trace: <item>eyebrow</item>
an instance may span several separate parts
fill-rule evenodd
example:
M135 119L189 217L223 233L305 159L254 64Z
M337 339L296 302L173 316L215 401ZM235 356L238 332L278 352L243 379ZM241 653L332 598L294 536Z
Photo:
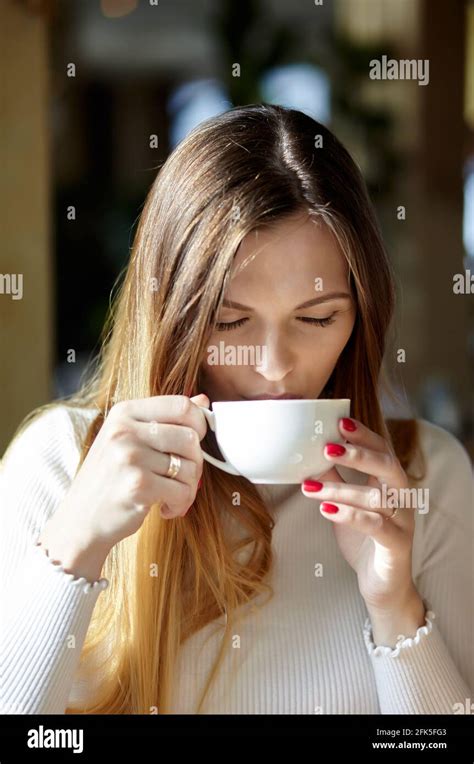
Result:
M306 308L336 299L351 299L351 295L345 292L333 292L309 300L295 307L295 310ZM224 299L222 305L224 307L253 312L253 308L249 307L237 302Z

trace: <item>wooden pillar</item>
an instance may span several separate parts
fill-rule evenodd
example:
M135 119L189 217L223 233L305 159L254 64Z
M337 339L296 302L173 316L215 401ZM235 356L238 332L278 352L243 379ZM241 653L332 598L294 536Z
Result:
M52 276L50 222L50 152L49 147L51 124L49 97L47 44L47 21L38 3L33 9L29 3L7 0L2 3L0 14L0 66L2 73L2 107L0 153L0 204L2 212L2 232L0 252L0 457L23 416L37 406L50 400L53 394L51 382L54 340L52 314ZM22 299L13 299L14 294L20 298L22 281Z
M419 349L421 370L426 374L437 373L450 383L455 394L459 408L465 419L469 416L469 400L472 390L468 360L468 308L469 294L453 294L453 275L463 272L462 218L463 214L463 186L462 179L465 139L464 111L465 7L463 0L455 0L448 4L423 0L421 5L420 42L419 58L429 59L430 79L428 86L420 87L420 140L417 171L417 204L415 224L416 247L419 260L419 273L424 277L421 286L424 310L420 311L419 319L423 324L424 344Z

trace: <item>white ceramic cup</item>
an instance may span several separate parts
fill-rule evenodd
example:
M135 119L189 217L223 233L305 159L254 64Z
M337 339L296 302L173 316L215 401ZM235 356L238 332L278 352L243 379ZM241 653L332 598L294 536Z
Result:
M307 478L320 476L331 468L330 462L325 458L323 449L327 442L344 442L338 427L338 418L350 416L350 399L298 399L268 400L222 401L212 403L212 410L201 407L211 429L215 434L217 443L225 461L220 460L202 451L205 460L224 471L234 475L240 475L257 484L297 484Z

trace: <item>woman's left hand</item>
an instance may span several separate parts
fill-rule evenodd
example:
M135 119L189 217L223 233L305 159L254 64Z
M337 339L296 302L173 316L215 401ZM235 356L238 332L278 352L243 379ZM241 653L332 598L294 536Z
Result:
M303 495L322 501L320 509L324 517L333 523L335 535L342 554L357 574L360 592L370 612L403 611L406 602L413 603L413 598L419 597L412 579L411 563L415 521L413 508L399 507L394 517L393 498L400 503L400 490L410 488L407 476L389 443L357 420L340 419L339 424L340 431L348 443L331 448L331 444L326 444L324 451L329 463L358 470L369 475L368 483L364 486L345 483L342 479L331 481L320 480L324 486L316 492L305 489L306 480L302 485ZM382 483L386 484L391 499L390 506L382 506ZM325 503L329 503L329 509L338 508L334 513L324 511ZM331 455L331 450L341 454ZM330 474L337 475L333 468Z

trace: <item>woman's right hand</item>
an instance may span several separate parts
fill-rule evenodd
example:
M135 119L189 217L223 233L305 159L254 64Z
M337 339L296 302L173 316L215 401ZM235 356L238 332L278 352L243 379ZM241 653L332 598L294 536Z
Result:
M165 502L161 516L168 518L184 516L194 501L202 472L203 460L200 443L207 431L206 420L198 405L209 406L209 399L202 394L191 398L183 395L157 396L120 402L112 407L60 506L49 522L40 541L47 541L52 525L70 538L76 536L85 545L111 549L118 541L137 532L154 502ZM169 453L181 456L181 466L175 479L165 477L170 461Z

